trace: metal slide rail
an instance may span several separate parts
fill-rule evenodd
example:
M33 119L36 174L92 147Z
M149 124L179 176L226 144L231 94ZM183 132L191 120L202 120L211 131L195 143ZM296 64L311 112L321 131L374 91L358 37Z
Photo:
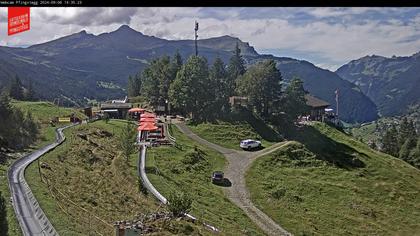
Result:
M145 171L145 166L146 152L147 146L142 144L141 149L139 154L138 169L139 175L141 178L144 185L158 200L164 204L168 204L169 203L167 199L159 192L156 189L151 183L148 178ZM220 232L220 230L215 227L204 222L202 224L211 230L216 232ZM196 220L196 217L186 213L185 216L189 218L194 221Z
M147 147L146 145L142 145L141 147L139 160L138 165L138 171L141 178L145 187L161 202L164 204L167 204L168 202L166 198L156 190L156 188L152 185L147 176L145 170L145 165L146 151Z
M174 144L176 143L176 138L172 136L169 130L169 126L165 121L165 125L166 135L167 137L170 141L171 142Z
M62 131L67 128L74 126L78 124L73 124L60 128L56 128L56 140L55 142L33 152L19 159L12 164L8 171L8 183L12 199L12 203L17 218L22 231L23 235L28 236L36 236L40 235L45 236L57 236L59 235L41 208L25 179L24 174L26 167L46 153L52 150L64 142L65 138Z

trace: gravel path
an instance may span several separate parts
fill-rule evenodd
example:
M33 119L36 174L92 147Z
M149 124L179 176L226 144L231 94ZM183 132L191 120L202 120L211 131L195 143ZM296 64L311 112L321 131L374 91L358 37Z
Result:
M248 216L253 221L268 235L292 235L275 222L268 216L256 207L253 204L250 198L250 195L246 187L245 176L247 170L255 159L266 154L270 153L287 144L287 142L278 143L268 148L255 152L238 151L226 148L210 142L196 135L183 123L177 123L174 124L185 134L192 139L221 153L225 156L228 161L228 165L225 170L225 177L230 180L232 186L224 189L224 190L229 199L244 211Z

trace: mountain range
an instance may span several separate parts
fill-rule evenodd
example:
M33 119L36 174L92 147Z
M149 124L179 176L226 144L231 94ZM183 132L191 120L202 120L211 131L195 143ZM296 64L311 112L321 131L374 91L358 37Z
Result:
M414 105L420 103L420 51L412 56L402 57L394 56L391 58L373 55L360 58L338 68L336 73L345 79L357 85L365 95L366 95L377 105L380 115L385 116L397 115L405 112L410 105Z
M31 46L27 48L0 47L0 86L6 87L15 75L19 76L25 85L29 84L29 79L41 98L51 100L59 97L63 105L82 104L89 99L103 100L124 96L128 76L136 74L147 66L152 59L164 55L172 55L178 50L184 60L194 53L194 40L168 40L142 34L123 24L117 31L95 35L83 31L44 43ZM350 79L344 80L336 73L343 74L341 70L334 72L322 69L309 62L290 58L259 54L253 47L237 38L229 36L220 37L198 40L198 47L199 55L206 57L210 65L218 55L226 64L233 53L236 43L238 43L245 61L249 65L265 59L274 59L286 82L297 75L303 80L305 89L314 95L329 102L335 110L335 90L340 89L340 118L348 122L363 122L375 120L378 116L375 103L357 86Z

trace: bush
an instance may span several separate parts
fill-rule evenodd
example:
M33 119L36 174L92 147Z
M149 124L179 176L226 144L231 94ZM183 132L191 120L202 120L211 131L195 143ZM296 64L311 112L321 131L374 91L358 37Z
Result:
M192 203L192 199L189 195L185 193L180 191L176 191L176 192L171 193L168 198L169 203L168 206L169 211L175 216L181 216L186 213L188 213L191 209Z
M144 185L141 179L139 178L138 180L139 192L144 193L142 194L146 195L148 194L148 190L147 189Z
M2 195L1 191L0 193L0 235L8 235L8 228L7 215L6 202Z
M276 199L278 200L284 196L285 196L286 190L286 189L280 187L278 188L277 188L273 191L271 192L271 196Z
M205 152L196 146L195 146L193 151L190 151L186 153L182 162L183 163L187 165L194 165L199 163L202 161L206 161L206 157L205 159L206 154Z

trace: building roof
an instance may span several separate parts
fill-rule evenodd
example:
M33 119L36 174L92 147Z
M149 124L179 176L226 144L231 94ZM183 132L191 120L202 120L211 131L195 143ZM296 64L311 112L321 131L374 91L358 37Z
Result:
M128 109L132 108L132 104L130 103L102 103L101 106L102 111L104 109Z
M327 102L311 95L309 94L305 94L306 104L311 107L314 108L320 108L324 107L324 108L329 106L331 105Z

